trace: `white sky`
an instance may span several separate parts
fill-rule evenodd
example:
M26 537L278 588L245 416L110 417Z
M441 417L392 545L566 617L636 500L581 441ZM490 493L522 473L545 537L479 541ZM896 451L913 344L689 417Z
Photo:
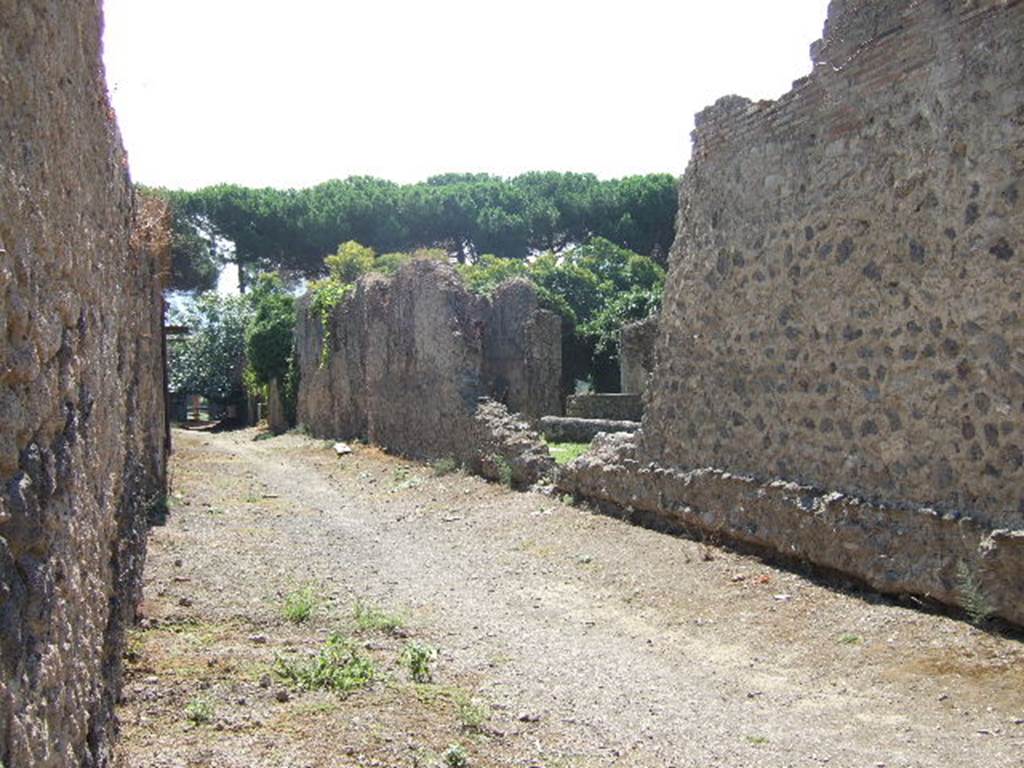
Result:
M530 170L591 171L603 178L650 172L682 173L689 155L693 114L728 92L756 98L776 98L810 70L809 44L820 36L828 0L503 0L104 0L106 74L136 182L188 189L224 181L254 186L305 186L362 173L408 183L447 171L489 172L507 176Z

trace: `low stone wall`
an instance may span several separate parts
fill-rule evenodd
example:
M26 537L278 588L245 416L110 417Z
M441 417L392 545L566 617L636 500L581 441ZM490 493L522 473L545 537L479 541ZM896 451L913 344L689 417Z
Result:
M655 352L658 329L658 315L653 315L645 320L623 326L620 334L619 353L621 388L622 393L633 393L641 395L645 392L648 380L655 367Z
M166 268L166 224L159 206L139 208L133 238L133 193L104 81L100 50L100 3L80 0L60 2L0 2L0 363L0 763L11 768L59 768L109 765L126 625L132 622L141 587L148 512L163 504L165 443L161 277Z
M416 260L402 267L392 279L375 274L359 281L354 292L333 313L326 332L320 320L301 302L296 336L300 370L298 419L313 435L343 439L364 438L395 453L419 459L453 458L481 470L494 455L515 467L516 481L533 483L543 473L530 443L540 445L539 437L492 400L485 373L495 371L494 359L511 366L509 355L491 355L489 365L484 343L493 306L485 299L468 293L453 268L430 260ZM501 327L542 325L546 319L513 321L505 311ZM537 308L522 297L518 287L516 305ZM560 371L551 384L557 394Z
M563 443L561 442L589 443L599 433L635 432L640 426L640 422L636 421L547 416L541 418L539 423L541 431L546 439L550 442Z
M598 419L638 421L642 418L643 410L642 397L638 394L616 393L588 393L570 396L567 401L566 410L566 416L587 419Z
M881 592L919 595L952 605L962 605L960 570L966 568L997 615L1024 626L1024 531L994 530L969 518L912 505L884 506L853 497L784 481L765 481L708 468L684 471L638 461L635 435L600 435L588 452L558 471L557 485L560 490L631 512L660 523L720 535L723 541L738 542L854 576Z

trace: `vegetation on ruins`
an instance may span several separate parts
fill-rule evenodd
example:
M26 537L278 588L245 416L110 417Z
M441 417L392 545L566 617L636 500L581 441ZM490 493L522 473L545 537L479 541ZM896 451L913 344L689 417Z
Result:
M617 379L618 333L624 324L645 318L660 307L665 275L664 269L652 259L598 237L559 253L547 252L528 260L512 259L486 254L469 263L457 265L467 287L476 294L489 295L508 279L519 278L529 280L536 288L542 305L559 314L567 321L566 342L577 351L570 361L576 363L572 372L577 378ZM420 249L411 253L376 254L374 249L350 240L339 245L336 252L323 259L329 275L309 284L311 311L320 318L324 331L321 363L325 365L330 352L330 314L353 289L354 281L365 274L376 273L390 274L403 263L415 258L447 259L440 249Z
M369 177L352 177L298 190L254 189L226 183L193 191L149 190L168 199L174 214L174 289L199 290L210 288L221 259L238 263L242 281L262 271L288 270L311 278L324 275L323 257L342 242L355 241L382 254L409 253L421 248L436 249L463 264L489 253L516 260L547 251L558 253L597 236L663 263L673 238L678 183L671 174L654 174L603 181L588 173L531 172L509 179L487 174L444 174L419 183L404 185Z

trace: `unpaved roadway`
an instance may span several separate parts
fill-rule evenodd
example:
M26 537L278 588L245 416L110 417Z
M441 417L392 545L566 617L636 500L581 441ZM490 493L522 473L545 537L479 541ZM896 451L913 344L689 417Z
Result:
M436 476L430 468L357 445L353 454L339 458L328 443L293 434L267 439L249 430L219 434L175 431L171 513L151 535L141 627L130 638L122 720L121 763L133 767L206 766L219 768L456 765L462 752L471 766L688 766L1024 767L1024 643L873 596L831 585L702 543L645 530L538 493L519 493L458 473ZM275 658L314 653L333 631L349 637L377 667L372 684L347 696L292 688L271 671ZM400 658L410 642L437 649L430 683L414 683ZM359 628L352 615L356 601L403 617L398 630ZM288 594L302 589L316 601L309 621L292 624L281 611Z

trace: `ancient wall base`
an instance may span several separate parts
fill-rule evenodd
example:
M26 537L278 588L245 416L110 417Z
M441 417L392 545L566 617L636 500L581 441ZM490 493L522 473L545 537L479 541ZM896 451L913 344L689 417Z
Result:
M726 542L736 542L855 577L882 593L916 595L953 606L964 606L962 568L966 568L997 616L1024 626L1024 531L994 530L971 519L916 506L882 506L836 492L825 491L785 481L764 481L709 468L684 471L637 461L633 434L599 436L589 452L558 471L557 488L595 502L643 514L648 519L668 526L714 534Z

